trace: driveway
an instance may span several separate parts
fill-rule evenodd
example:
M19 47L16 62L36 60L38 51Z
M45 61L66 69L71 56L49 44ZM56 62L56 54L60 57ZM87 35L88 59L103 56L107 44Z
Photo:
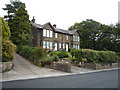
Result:
M68 75L78 73L83 73L91 71L93 71L93 70L82 68L77 67L73 66L72 65L71 71L73 72L69 73L63 72L47 68L40 67L33 65L35 64L33 64L29 62L31 61L27 60L21 56L17 54L15 54L15 58L13 59L14 65L14 67L11 71L7 72L4 73L0 75L1 78L2 76L2 80L0 80L1 81L8 81L15 80L24 79L37 78L44 77L55 76Z
M68 73L63 72L47 68L44 68L36 66L31 63L27 60L25 59L21 56L17 54L15 54L15 58L13 59L14 65L14 67L11 71L3 73L2 75L1 73L2 79L2 81L16 80L21 79L35 78L42 77L54 76L63 75L67 75Z

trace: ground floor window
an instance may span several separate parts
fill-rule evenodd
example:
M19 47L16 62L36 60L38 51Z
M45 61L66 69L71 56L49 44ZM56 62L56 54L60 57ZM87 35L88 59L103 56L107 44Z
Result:
M43 41L43 48L52 49L52 47L53 43L50 41Z
M74 44L73 47L74 48L75 48L79 49L79 45L78 44Z

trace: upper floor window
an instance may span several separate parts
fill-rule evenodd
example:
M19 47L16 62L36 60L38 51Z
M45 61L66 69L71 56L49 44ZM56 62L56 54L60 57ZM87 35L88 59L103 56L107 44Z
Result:
M78 37L78 43L80 40L79 35Z
M46 31L47 30L43 29L43 36L46 37L47 36Z
M66 35L66 40L68 40L68 35Z
M51 37L50 36L49 32L51 31L47 30L47 37Z
M79 43L79 36L73 35L73 41L78 41Z
M49 30L45 30L44 28L43 32L43 36L46 37L52 37L53 36L53 32Z
M57 33L55 33L55 38L57 38Z
M50 38L51 36L51 39L53 34L51 30L50 32Z

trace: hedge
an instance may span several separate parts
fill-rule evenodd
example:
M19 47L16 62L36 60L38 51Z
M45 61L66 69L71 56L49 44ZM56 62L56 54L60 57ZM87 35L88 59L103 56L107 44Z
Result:
M98 51L90 49L73 49L75 50L71 49L73 51L69 51L73 53L70 53L73 55L75 59L74 60L79 63L80 62L86 61L88 63L105 63L106 64L111 63L115 63L119 61L120 61L120 57L114 52L110 51Z

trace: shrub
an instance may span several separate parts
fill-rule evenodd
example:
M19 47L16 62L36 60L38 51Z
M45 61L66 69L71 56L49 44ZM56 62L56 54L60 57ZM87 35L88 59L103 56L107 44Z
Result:
M59 61L59 57L56 55L52 57L52 61L58 62Z
M117 55L120 56L120 52L116 52Z
M99 62L103 62L107 64L108 63L114 63L118 61L119 59L115 52L109 51L98 51L99 55Z
M67 52L61 51L60 50L57 54L59 58L64 58L68 57L68 56Z
M16 49L16 47L11 41L7 40L2 40L2 62L12 61L11 60L13 59L14 53Z
M88 59L87 60L87 62L90 63L98 63L98 60L99 56L97 52L97 51L90 49L82 49L82 58Z
M82 51L79 49L77 49L74 54L77 64L78 63L82 61Z
M50 54L48 55L52 56L57 55L57 52L56 51L52 51L48 53Z
M74 55L75 57L75 52L79 49L73 48L70 50L70 52L73 58Z
M44 57L46 56L46 52L45 49L44 49L40 47L34 47L24 46L20 46L17 48L17 52L24 57L33 61L35 62L33 63L39 63L39 59L40 60Z

